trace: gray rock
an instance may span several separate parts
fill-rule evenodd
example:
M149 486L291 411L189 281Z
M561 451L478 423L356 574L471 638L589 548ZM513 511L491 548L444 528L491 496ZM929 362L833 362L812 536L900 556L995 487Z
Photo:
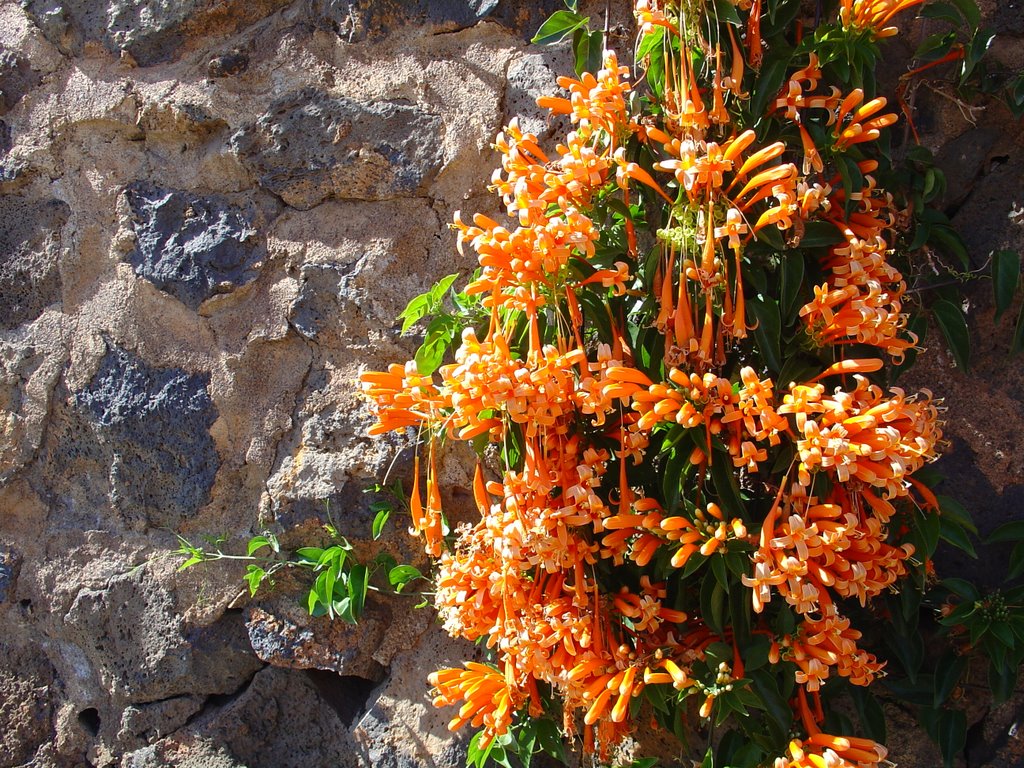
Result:
M0 116L14 107L24 94L39 84L41 78L38 72L34 71L26 57L15 51L6 50L0 44Z
M249 648L240 614L231 611L212 625L190 629L176 611L172 594L143 567L112 577L103 588L81 588L63 619L66 639L76 644L92 669L96 670L104 692L97 691L93 702L102 717L98 730L101 738L108 742L129 737L140 737L157 725L141 711L132 727L132 719L118 723L123 717L108 717L109 712L122 712L125 704L137 705L196 695L215 695L233 691L261 665ZM174 715L183 722L198 708L183 700L173 709L192 712Z
M179 732L155 745L156 754L164 761L152 765L178 765L193 743L215 744L239 763L251 768L282 768L289 766L328 765L343 768L371 765L359 758L365 748L355 742L337 710L321 695L320 688L307 672L269 667L258 672L250 684L222 706L211 705L195 719L186 732ZM350 687L345 678L334 675L335 696L351 699ZM357 696L365 699L365 693L359 692Z
M126 189L126 196L135 219L136 248L126 257L140 277L148 279L158 288L173 295L192 309L197 309L204 300L215 294L227 292L254 279L265 250L254 226L256 215L252 205L242 208L232 205L220 195L202 196L182 191L165 189L146 182L135 182Z
M525 39L529 39L547 16L563 5L557 0L541 0L537 2L523 3L512 0L356 0L313 0L313 17L329 23L338 35L350 41L380 38L396 30L412 27L421 29L428 33L450 32L469 27L485 19L494 21L518 33Z
M112 53L125 52L143 67L170 60L176 56L191 34L203 32L208 35L232 32L269 14L284 4L287 0L237 0L233 3L214 0L22 0L22 5L49 41L68 55L80 55L86 43L99 43Z
M128 351L111 345L92 380L82 390L68 394L56 408L43 456L42 491L52 499L55 526L118 529L125 526L140 530L160 526L177 528L208 501L220 460L209 431L218 414L208 392L209 374L193 374L180 369L155 369ZM109 510L113 510L120 519L111 519Z
M0 766L17 766L28 762L42 744L53 738L51 718L51 706L49 686L53 684L53 670L37 650L0 643L0 657L6 662L0 669L0 723L4 724L0 731Z
M434 177L442 163L441 143L444 125L440 116L403 101L357 102L343 96L331 96L318 89L307 88L279 99L254 123L238 131L231 139L232 148L258 179L260 185L297 209L309 209L329 198L375 200L415 195Z
M13 599L22 560L18 553L8 549L0 549L0 604Z
M58 266L61 244L60 230L69 218L69 208L65 203L54 199L41 200L4 194L0 199L0 305L4 310L0 316L0 329L8 330L36 319L46 307L60 300L61 282Z
M380 647L392 618L390 610L384 604L371 602L356 625L324 616L313 619L292 595L282 595L246 609L246 625L250 643L259 658L275 666L303 669L318 669L376 681L382 677L383 669L372 657L373 650Z

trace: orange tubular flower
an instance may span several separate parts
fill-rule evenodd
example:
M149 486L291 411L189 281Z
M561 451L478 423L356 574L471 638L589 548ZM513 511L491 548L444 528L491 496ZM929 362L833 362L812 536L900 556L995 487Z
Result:
M456 731L468 722L475 727L483 726L482 747L486 747L496 737L506 732L514 714L523 704L523 695L500 671L486 665L467 661L464 669L450 668L437 671L429 675L429 682L435 689L434 706L451 706L460 700L464 701L457 714L449 723L449 730Z
M924 0L842 0L839 14L843 27L847 29L868 30L874 38L884 38L897 34L897 27L885 26L892 18L896 14L904 10L921 4Z

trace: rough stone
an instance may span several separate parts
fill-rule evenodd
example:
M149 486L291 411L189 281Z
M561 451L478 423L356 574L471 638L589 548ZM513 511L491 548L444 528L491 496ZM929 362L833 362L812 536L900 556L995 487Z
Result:
M421 33L435 34L467 28L485 19L496 22L519 33L524 39L529 39L547 16L562 5L556 0L541 0L529 3L521 3L514 0L358 0L354 3L335 0L314 0L315 15L328 23L339 36L349 42L380 38L399 29L412 27Z
M60 231L69 218L70 210L66 203L55 199L36 199L4 194L0 198L0 306L5 307L0 317L0 329L7 330L36 319L46 307L60 300L61 283L59 260L62 245Z
M134 219L136 246L127 257L138 275L151 281L156 287L173 295L194 310L211 295L225 293L254 279L265 253L254 225L256 214L251 205L246 208L233 206L221 196L204 196L158 187L146 182L135 182L127 188L126 194Z
M81 588L63 619L66 642L74 644L82 661L92 670L101 688L80 703L97 707L101 718L100 737L112 743L126 727L133 737L141 737L147 729L160 726L145 710L123 722L124 704L142 705L174 698L234 691L260 664L249 649L241 616L233 611L209 626L187 627L177 613L171 592L142 567L126 573L115 574L102 588ZM185 700L174 706L180 713L193 707ZM190 716L178 714L182 722Z
M54 506L54 524L60 527L82 525L105 528L164 526L177 527L207 502L220 461L209 430L218 414L208 392L209 375L151 367L134 354L111 344L87 387L66 395L53 417L54 424L46 450L42 480Z
M17 766L28 762L44 742L52 738L51 703L48 687L53 681L53 670L39 655L23 647L13 647L5 643L0 643L0 655L6 663L0 669L0 721L4 726L0 731L0 766Z
M4 114L15 106L24 94L36 86L40 80L40 74L33 70L27 57L16 51L7 50L0 43L0 115Z
M382 604L369 601L359 622L354 625L327 617L311 618L306 610L290 595L252 605L246 611L246 624L250 644L261 660L280 667L327 670L343 675L379 680L384 668L372 658L374 649L379 648L392 620L391 612Z
M281 197L288 206L309 209L329 198L377 200L417 194L434 177L442 162L441 147L443 124L440 116L408 102L391 100L363 104L343 96L332 96L322 90L307 88L279 99L256 122L239 130L231 139L232 148L257 177L261 186Z
M8 549L0 548L0 604L13 599L22 559L18 553Z
M215 0L193 0L149 2L145 0L25 0L23 6L49 41L69 55L80 55L90 43L98 43L112 53L127 52L139 65L148 66L173 59L187 43L189 35L201 29L211 35L233 32L264 17L282 5L286 0L249 0L220 3Z

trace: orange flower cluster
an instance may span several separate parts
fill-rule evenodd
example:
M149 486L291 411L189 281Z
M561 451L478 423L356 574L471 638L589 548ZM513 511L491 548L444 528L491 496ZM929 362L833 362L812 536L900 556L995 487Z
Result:
M491 313L487 329L465 327L453 361L426 377L411 363L360 377L377 419L370 434L415 427L429 445L423 500L418 457L410 500L413 524L436 563L436 607L448 633L487 645L494 662L438 671L430 677L437 706L459 706L449 727L481 727L483 747L508 730L517 715L540 715L543 689L562 701L563 730L603 756L629 733L644 690L656 685L677 704L696 695L701 718L714 716L720 698L746 686L739 632L698 615L680 583L708 561L704 576L750 589L751 631L772 637L770 660L788 663L798 687L791 704L807 738L793 741L775 768L875 766L886 752L872 741L822 734L819 691L833 673L866 686L883 666L858 646L861 636L841 610L843 599L865 604L904 576L913 547L894 543L887 525L941 436L931 396L884 390L865 377L884 367L881 359L843 359L842 344L868 344L897 360L916 340L904 330L902 275L886 261L890 202L868 174L856 193L823 176L824 161L872 140L895 119L882 113L885 101L821 88L822 70L815 55L792 75L767 111L797 124L800 149L732 127L748 61L756 69L761 55L760 0L735 4L749 14L745 31L711 45L681 18L692 11L667 0L638 0L635 11L641 27L705 52L705 70L667 44L661 120L636 120L630 111L628 71L607 51L600 72L558 80L569 95L540 98L539 103L573 123L565 142L548 155L514 120L496 139L502 162L491 181L512 225L478 214L468 224L456 213L459 249L470 244L481 268L465 290ZM801 382L774 382L752 351L747 318L751 240L775 229L796 244L811 221L831 221L845 237L821 263L826 279L799 313L809 338L828 351L821 374ZM436 467L443 439L474 440L503 448L500 468L477 467L472 489L480 520L447 528ZM613 267L601 228L612 198L628 211L632 196L666 203L646 279L632 215L618 214L622 227ZM876 31L903 2L843 0L843 25ZM778 637L764 615L776 592L797 614L796 630ZM669 455L685 466L682 477L650 478L650 467L667 468ZM829 152L815 148L806 125L824 119ZM732 665L720 660L730 645L735 652ZM843 381L828 394L822 380ZM722 475L735 481L726 495ZM611 330L595 340L596 326Z

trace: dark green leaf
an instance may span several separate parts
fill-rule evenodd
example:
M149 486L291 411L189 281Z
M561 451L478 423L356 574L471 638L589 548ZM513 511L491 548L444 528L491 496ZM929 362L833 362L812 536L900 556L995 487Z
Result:
M718 21L730 24L737 27L741 27L743 23L736 9L736 6L728 0L714 0L714 14Z
M800 292L804 282L805 266L802 254L792 254L782 256L781 277L782 284L781 295L781 315L787 326L795 319L796 312L799 308Z
M1006 580L1011 581L1019 577L1024 571L1024 541L1020 541L1014 546L1009 559Z
M724 633L723 619L725 614L726 602L726 594L724 590L715 578L710 578L706 575L702 584L700 598L701 616L711 630L720 635Z
M952 31L942 33L936 33L929 36L920 44L915 52L913 57L924 62L934 61L946 55L956 41L956 33Z
M854 703L861 726L866 736L880 743L886 743L887 737L886 719L883 709L871 691L859 686L850 686L849 691Z
M1007 701L1015 690L1018 673L1018 668L1016 664L997 664L993 661L989 666L988 675L989 686L993 695L994 703L998 705Z
M843 242L843 236L839 229L832 223L823 221L813 221L805 223L804 233L800 241L800 248L806 248L819 247L835 245Z
M729 587L728 576L724 557L717 553L710 556L711 569L715 579L725 592L729 592Z
M769 99L774 98L781 88L786 77L793 51L780 51L763 65L757 83L757 87L752 90L750 106L752 116L756 119L765 114Z
M959 682L967 666L967 658L951 650L946 653L936 666L936 672L934 682L934 706L938 707L945 703Z
M943 759L945 768L951 768L956 758L964 749L966 742L967 725L965 712L961 710L942 710L939 720L938 735L938 743Z
M942 516L951 520L964 529L974 534L979 533L969 513L957 499L940 494L935 496L939 504L940 512ZM919 477L920 472L915 474L915 478Z
M964 16L967 21L969 28L975 28L980 24L981 18L981 13L975 0L952 0L956 6Z
M943 299L934 303L931 309L937 323L959 368L966 371L968 367L970 354L970 336L965 315L961 308L947 300Z
M926 18L943 20L948 22L953 25L959 25L962 19L961 12L951 3L940 0L939 2L932 2L925 5L921 10L920 15Z
M1007 541L1019 541L1024 540L1024 520L1016 520L1004 524L996 528L986 539L987 543L995 543Z
M965 269L970 269L970 256L960 235L951 226L933 225L930 231L928 241L934 243L944 252L957 258Z
M964 600L973 602L981 598L981 594L977 587L972 583L964 579L956 577L949 577L942 580L941 583L944 587Z
M778 304L774 299L766 296L750 301L747 306L758 322L753 332L765 358L765 362L770 371L776 373L781 370L781 321Z
M964 528L948 517L944 516L939 516L940 524L940 537L944 540L960 549L973 558L977 559L977 554L970 538Z
M1024 303L1022 303L1021 309L1018 314L1013 337L1010 348L1010 354L1013 355L1024 349Z
M992 275L995 306L995 321L998 322L1001 316L1009 307L1013 300L1020 279L1021 261L1019 253L1008 250L1000 250L993 253Z
M720 503L729 515L735 517L744 517L744 506L737 480L737 475L732 465L731 457L727 453L720 451L715 451L712 456L710 471Z
M584 17L574 12L559 10L552 14L542 25L531 41L533 44L544 45L551 44L559 41L577 29L585 26L589 22L589 17Z

